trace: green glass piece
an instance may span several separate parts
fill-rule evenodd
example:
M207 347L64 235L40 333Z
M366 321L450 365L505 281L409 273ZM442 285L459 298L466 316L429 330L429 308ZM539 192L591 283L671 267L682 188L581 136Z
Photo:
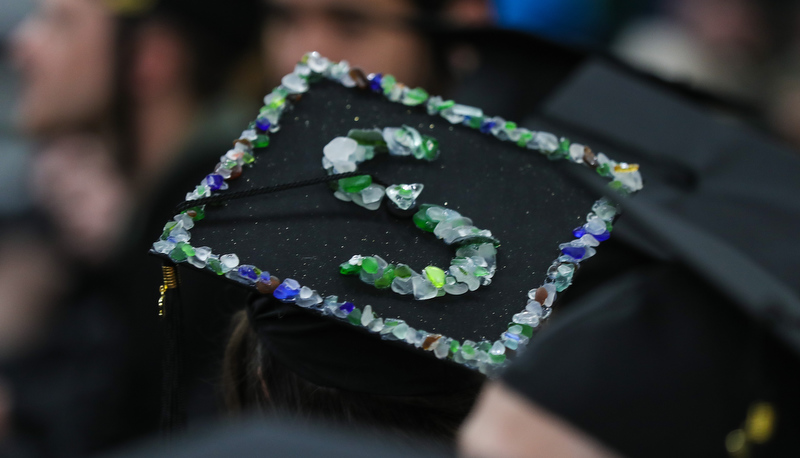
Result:
M487 341L484 341L479 344L478 349L483 351L488 352L491 348L492 344L491 343Z
M394 327L398 325L399 323L399 322L395 320L387 319L384 324L384 327Z
M519 334L526 337L531 338L533 334L533 329L534 328L529 325L525 324L520 324L518 325L522 327L522 332Z
M615 180L609 183L609 187L614 190L621 190L622 188L622 184L619 180Z
M398 265L395 269L393 274L397 277L403 278L407 278L411 277L413 273L409 266L405 265Z
M288 95L289 94L288 90L283 87L280 86L273 89L272 93L284 97Z
M428 99L428 93L423 89L418 87L408 91L403 98L402 103L407 106L415 106L420 104L424 102Z
M268 146L269 146L270 140L269 136L265 134L258 134L256 139L253 143L253 147L256 148L264 148Z
M389 74L383 76L381 82L381 86L385 95L389 95L396 84L396 79L393 75Z
M183 213L193 212L193 215L190 215L193 221L199 221L203 219L204 219L205 215L204 207L199 206L197 207L192 207L184 211Z
M517 145L521 147L526 147L527 143L533 138L533 134L530 132L523 132L517 142Z
M440 288L444 287L445 281L445 272L441 269L435 266L427 266L424 270L424 272L427 277L435 287Z
M485 276L489 274L488 270L480 266L479 266L475 268L474 275L477 277L481 277Z
M505 125L505 129L509 131L515 130L517 128L517 124L515 122L507 121Z
M361 267L366 273L373 274L377 272L379 267L377 260L373 257L365 257L362 261Z
M571 283L571 277L562 276L558 276L554 281L554 285L556 288L557 292L561 292L565 290Z
M458 351L461 347L458 341L454 340L450 342L450 352L454 354Z
M396 275L395 272L396 268L392 265L388 265L385 269L383 273L382 277L375 281L375 287L381 289L386 289L390 287Z
M199 184L196 188L197 193L201 195L201 196L205 194L207 190L206 186L200 185Z
M483 121L483 117L479 116L475 116L477 117L470 117L468 123L469 127L477 129L478 128L480 128Z
M356 325L360 325L361 323L362 312L358 308L354 308L352 312L347 316L348 321L352 324Z
M468 344L464 344L461 348L462 353L466 355L474 355L475 353L475 349L472 345Z
M563 137L559 143L559 151L563 152L564 153L568 153L571 143L569 139L564 138Z
M430 219L427 214L427 209L434 205L428 204L422 204L418 212L412 218L416 226L422 230L429 232L433 232L435 228L438 223Z
M438 112L451 107L455 105L455 101L453 100L446 100L441 103L437 108Z
M609 221L607 221L606 224L606 228L608 232L611 232L613 230L613 226L611 222Z
M361 270L361 266L357 265L350 264L349 262L345 262L340 265L340 273L344 275L355 275L359 274Z
M598 166L596 170L599 175L604 176L610 176L611 174L611 169L609 163L605 163L598 165Z
M178 223L174 221L165 224L164 229L162 233L161 240L166 240L169 236L171 232L175 227Z
M372 176L367 175L354 176L356 177L344 178L338 181L340 189L345 192L354 193L359 192L366 188L372 184Z
M247 152L243 152L243 154L242 158L245 164L251 164L255 162L255 157L251 154Z
M422 137L422 145L421 147L424 153L423 155L424 159L431 161L435 160L439 154L439 141L433 137L424 135Z
M217 259L213 258L210 258L207 264L210 269L218 275L223 275L224 272L222 266L221 262Z
M285 104L285 96L278 95L272 99L268 105L269 109L277 109L281 107Z
M184 243L181 248L184 253L188 256L194 256L195 254L195 249L189 244Z
M490 360L495 364L500 364L504 362L506 358L506 354L494 355L490 354Z
M235 161L233 160L229 160L225 162L225 167L229 169L232 169L238 166L238 163Z
M173 249L169 254L170 259L175 262L181 262L186 261L189 256L184 249L187 243L183 242L179 242Z

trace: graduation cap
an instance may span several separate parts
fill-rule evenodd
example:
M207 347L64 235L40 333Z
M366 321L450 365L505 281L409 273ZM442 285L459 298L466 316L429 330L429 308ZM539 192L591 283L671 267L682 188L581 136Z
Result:
M623 195L640 190L642 181L636 165L617 161L551 132L527 129L473 107L429 95L423 88L408 88L389 75L370 74L309 52L265 99L262 111L192 191L151 249L167 261L259 294L247 308L266 348L289 368L318 385L376 394L415 395L443 392L475 379L474 373L495 374L526 343L551 312L558 294L579 277L578 269L610 237L617 210L613 204L574 182L565 172L571 167L594 171ZM162 291L167 301L178 293L172 268L167 267Z

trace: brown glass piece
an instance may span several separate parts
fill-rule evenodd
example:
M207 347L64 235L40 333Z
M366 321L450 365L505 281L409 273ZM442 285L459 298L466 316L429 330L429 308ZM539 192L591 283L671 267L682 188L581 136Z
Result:
M243 139L241 138L233 141L234 147L237 143L241 143L245 145L246 147L251 148L253 147L252 143L247 139Z
M194 210L189 210L185 212L186 215L193 219L197 216L197 212Z
M242 166L238 165L231 169L231 174L229 179L234 180L240 177L242 173Z
M299 102L302 98L302 94L290 94L286 96L286 99L292 102Z
M362 70L356 67L357 68L352 68L349 72L349 76L353 79L356 85L360 89L367 89L370 84L366 76Z
M268 295L272 294L281 283L279 279L275 276L271 276L268 282L262 279L256 282L256 288L259 292L263 294Z
M422 347L424 350L428 350L433 344L439 340L442 336L438 334L434 334L427 336L423 342Z
M596 168L598 164L597 161L596 157L592 150L588 147L584 147L584 155L583 159L585 163L594 168Z
M548 296L548 294L547 290L543 287L540 287L536 290L534 300L540 304L544 304L544 303Z

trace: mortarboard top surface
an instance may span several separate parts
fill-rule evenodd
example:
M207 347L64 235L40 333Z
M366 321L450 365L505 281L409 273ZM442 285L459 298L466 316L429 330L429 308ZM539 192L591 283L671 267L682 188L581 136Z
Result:
M323 148L336 137L347 136L350 130L409 126L439 141L440 155L434 162L381 154L358 165L358 171L371 174L388 184L421 183L426 186L416 202L442 205L472 219L475 226L490 230L499 243L496 272L490 283L460 296L450 295L419 301L339 273L339 266L354 255L379 256L391 264L405 263L418 273L430 264L448 270L456 248L417 228L411 218L400 218L386 211L387 197L376 212L337 199L329 186L322 184L230 201L220 205L205 205L205 217L190 229L191 239L183 246L208 247L216 255L235 254L239 265L253 265L281 279L292 278L323 296L338 296L338 302L325 302L308 308L332 316L343 302L350 302L361 312L369 304L377 318L401 320L412 330L402 335L385 332L381 335L421 347L426 335L443 335L424 349L431 350L446 342L448 350L436 354L487 372L499 367L515 348L505 332L511 327L527 336L550 311L518 327L530 299L528 294L546 283L555 291L553 261L563 255L558 245L576 240L572 230L586 223L597 197L562 173L565 167L582 167L584 147L555 142L558 150L543 154L537 133L483 114L451 123L442 114L442 109L427 112L436 102L424 96L419 104L401 95L409 104L392 102L379 91L345 87L340 82L312 74L310 89L294 102L290 96L267 148L254 148L255 161L237 180L227 180L231 188L213 192L218 195L326 176L322 164ZM174 261L187 261L168 229L153 249ZM638 176L636 172L612 161L605 164L609 180ZM477 356L464 358L462 344L476 341ZM190 257L192 264L215 276L207 261ZM249 283L234 269L220 279ZM510 135L528 140L521 144L497 138ZM561 259L569 267L578 265L577 260ZM490 353L489 348L499 342L503 348ZM296 74L307 72L307 67L299 65ZM560 279L559 291L570 282ZM272 93L280 95L286 88L281 86Z

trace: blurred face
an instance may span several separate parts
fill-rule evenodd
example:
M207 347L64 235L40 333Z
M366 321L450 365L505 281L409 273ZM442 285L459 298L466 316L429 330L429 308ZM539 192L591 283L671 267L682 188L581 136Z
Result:
M408 27L405 20L413 16L416 11L409 0L267 0L270 11L262 36L265 64L268 74L268 83L277 84L283 75L290 73L303 54L310 51L318 51L324 56L336 61L343 59L367 72L379 72L393 74L398 81L413 86L427 85L430 57L429 51L424 39Z
M16 32L12 46L13 59L21 72L23 87L18 106L21 127L30 134L45 135L93 124L104 117L111 98L113 67L114 20L100 0L42 0L35 14L27 19Z

